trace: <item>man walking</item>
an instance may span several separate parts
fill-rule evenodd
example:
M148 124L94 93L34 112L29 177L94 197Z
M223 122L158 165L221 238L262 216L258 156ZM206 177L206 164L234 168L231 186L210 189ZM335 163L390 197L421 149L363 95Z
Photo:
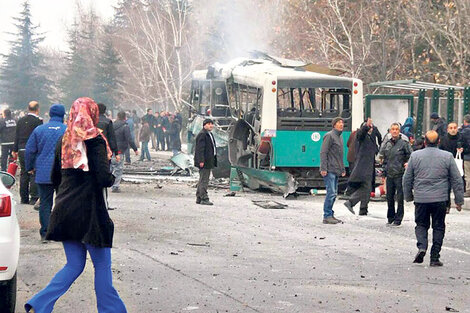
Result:
M194 160L194 164L199 168L199 180L196 195L196 203L203 205L213 205L213 203L209 201L208 193L207 192L209 180L212 168L217 167L217 155L215 138L211 132L214 127L214 122L210 119L205 119L203 122L203 128L197 136L196 141Z
M12 118L11 110L5 109L3 112L3 118L0 122L0 130L1 152L1 170L6 172L7 168L8 158L11 154L13 150L15 138L17 124L16 120Z
M320 154L321 164L320 169L320 173L324 180L327 194L326 195L323 208L324 212L323 217L323 224L333 224L342 223L342 221L334 217L333 207L338 191L338 180L340 175L345 177L345 169L343 159L343 142L342 133L344 126L343 118L337 117L332 120L333 129L325 135L322 144Z
M149 125L151 131L151 135L152 149L154 149L159 148L156 146L155 133L155 118L152 112L152 109L148 108L147 110L147 114L142 117L142 122L147 121L147 122Z
M65 107L60 104L55 104L51 106L49 114L50 118L49 122L36 128L31 135L26 145L26 168L28 172L35 172L35 181L38 187L40 200L39 210L40 230L41 241L44 243L47 242L45 238L53 203L54 188L51 179L51 174L54 160L56 144L59 139L65 132L66 126L63 122L63 118L65 114Z
M103 103L98 103L99 115L99 121L97 125L97 127L102 133L107 140L110 148L114 155L118 156L118 151L115 134L114 132L113 123L105 114L106 114L107 108Z
M390 128L391 139L384 143L381 148L379 155L383 156L383 161L386 179L386 194L388 207L387 216L388 221L387 225L394 227L400 227L404 214L404 199L402 185L402 180L405 169L405 166L412 152L409 143L401 138L400 129L400 125L397 123L393 123ZM395 198L397 202L397 211L395 211Z
M35 204L39 197L35 180L34 173L29 173L26 168L25 161L25 146L31 134L37 126L42 125L43 121L39 116L39 103L36 101L31 101L28 106L28 114L18 120L17 125L12 155L16 158L18 156L21 170L20 179L20 196L22 204Z
M124 154L126 150L130 147L134 150L136 155L138 155L138 149L135 143L132 138L129 127L126 122L126 114L123 110L117 114L117 119L113 125L116 138L117 148L118 146L118 152L116 156L112 158L111 162L111 166L112 172L115 177L115 182L111 189L111 192L116 193L120 192L119 188L122 177L123 172Z
M351 213L355 214L353 207L359 202L361 201L359 215L367 215L368 211L368 204L369 202L372 185L371 177L373 177L374 166L377 149L375 138L371 136L374 130L374 126L371 119L369 117L366 123L365 121L356 134L356 161L352 172L348 181L348 190L350 187L350 199L345 202L344 204Z
M460 211L464 203L463 190L463 183L457 166L451 153L438 149L439 136L437 132L431 130L426 133L425 140L425 148L415 152L410 157L403 181L404 196L406 201L414 201L415 205L415 220L416 224L415 231L417 242L418 252L413 263L422 263L428 247L428 229L432 224L433 232L433 243L431 249L430 262L430 266L442 266L443 264L440 260L440 253L445 232L446 205L449 200L448 190L449 186L453 189L457 210Z
M464 166L465 188L465 192L464 196L466 197L470 197L470 115L468 114L464 116L462 129L461 129L460 133L462 134L462 139L464 150L463 154Z

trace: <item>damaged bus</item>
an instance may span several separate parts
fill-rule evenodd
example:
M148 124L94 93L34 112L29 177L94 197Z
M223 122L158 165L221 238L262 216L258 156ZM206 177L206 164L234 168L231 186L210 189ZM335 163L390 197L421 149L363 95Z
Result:
M346 152L346 143L353 129L358 128L363 120L362 80L357 79L323 74L306 70L307 64L300 62L265 56L261 58L245 59L237 59L227 64L216 64L206 72L206 79L220 82L222 91L226 93L223 104L214 105L211 109L217 108L217 112L209 111L210 117L221 112L223 116L218 116L227 126L224 131L227 135L228 157L231 167L231 179L251 188L265 187L282 193L286 196L295 192L299 187L318 188L324 187L323 180L319 173L321 145L325 134L332 129L331 123L334 118L339 116L344 119L343 139L345 144L344 161L347 167Z

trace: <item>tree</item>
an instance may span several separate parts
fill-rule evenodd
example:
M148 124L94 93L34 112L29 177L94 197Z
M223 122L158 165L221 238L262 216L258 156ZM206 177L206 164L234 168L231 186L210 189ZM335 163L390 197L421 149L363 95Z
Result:
M12 41L10 51L1 67L1 86L1 94L3 101L9 104L14 108L19 109L24 109L25 105L32 100L36 100L42 103L49 103L48 97L51 83L46 77L44 73L47 72L44 61L44 57L40 52L38 45L44 38L37 33L37 26L34 26L31 20L31 15L29 2L25 1L19 18L14 18L18 22L16 25L17 29L16 40Z
M104 47L100 49L100 53L98 57L97 68L95 76L94 89L94 98L96 101L111 105L116 105L119 98L118 88L121 81L119 67L121 60L119 55L115 49L110 38L108 36L104 42Z

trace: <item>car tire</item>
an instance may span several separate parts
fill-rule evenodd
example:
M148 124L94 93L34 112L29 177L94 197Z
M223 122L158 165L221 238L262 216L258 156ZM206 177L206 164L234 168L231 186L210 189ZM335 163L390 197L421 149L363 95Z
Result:
M0 283L0 295L2 295L0 298L0 313L14 313L15 311L16 302L17 284L17 277L16 272L12 279L8 281Z

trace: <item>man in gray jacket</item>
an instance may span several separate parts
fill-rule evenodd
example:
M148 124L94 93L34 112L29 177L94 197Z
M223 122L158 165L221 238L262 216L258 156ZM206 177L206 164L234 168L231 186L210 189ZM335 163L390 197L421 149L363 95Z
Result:
M445 231L446 203L450 200L448 192L449 186L453 188L457 210L460 211L464 202L463 182L452 154L446 151L438 149L439 136L437 132L432 130L427 132L425 138L425 149L417 151L411 154L403 181L403 187L405 199L408 202L414 200L415 206L415 221L416 223L415 232L417 240L417 246L419 250L415 258L414 263L422 263L428 247L428 230L430 226L430 221L432 218L433 238L433 244L431 248L431 253L430 266L442 266L443 264L439 259Z
M339 175L345 176L345 169L343 159L343 144L342 133L344 126L343 118L337 117L332 120L333 129L324 136L320 154L321 161L320 172L322 177L323 177L327 193L324 202L324 209L323 224L334 224L341 223L342 221L334 217L334 212L332 209L337 195Z

